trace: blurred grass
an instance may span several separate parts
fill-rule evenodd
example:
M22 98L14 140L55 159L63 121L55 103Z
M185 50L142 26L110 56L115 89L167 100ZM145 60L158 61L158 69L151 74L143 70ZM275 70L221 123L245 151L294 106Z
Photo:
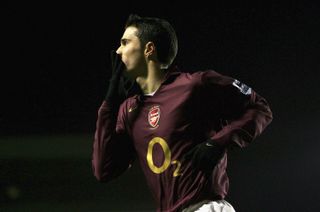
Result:
M19 158L39 158L43 159L56 158L81 158L83 159L91 157L91 152L93 139L93 135L85 134L80 134L76 135L58 135L54 136L52 135L30 136L32 135L24 136L15 136L0 138L0 159Z
M93 135L83 134L78 135L36 136L17 136L0 138L0 211L91 211L142 211L154 211L153 201L150 193L146 185L144 177L137 163L129 170L117 179L106 184L100 183L93 177L91 166L91 158Z

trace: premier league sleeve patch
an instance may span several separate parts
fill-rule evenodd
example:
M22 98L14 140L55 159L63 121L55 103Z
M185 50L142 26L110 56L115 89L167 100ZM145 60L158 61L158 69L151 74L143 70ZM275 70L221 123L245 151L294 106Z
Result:
M240 92L244 94L245 95L250 95L252 93L252 89L248 86L246 84L239 82L241 81L235 80L233 80L235 81L231 84L240 90Z

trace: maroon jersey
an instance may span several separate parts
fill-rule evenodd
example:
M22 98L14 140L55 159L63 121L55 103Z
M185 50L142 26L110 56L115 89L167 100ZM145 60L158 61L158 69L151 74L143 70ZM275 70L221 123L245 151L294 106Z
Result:
M191 73L169 72L165 80L153 96L134 96L123 102L118 111L112 110L105 100L99 109L93 151L93 158L92 162L95 176L102 181L107 181L116 177L130 167L135 158L138 159L149 186L157 204L158 211L178 211L192 204L205 199L213 200L225 198L228 191L228 177L226 172L227 160L227 150L232 146L244 147L257 137L272 120L272 113L265 99L260 96L248 86L232 78L210 70ZM183 155L198 144L207 140L209 138L226 147L224 155L209 175L202 172L193 170L190 161L182 161Z

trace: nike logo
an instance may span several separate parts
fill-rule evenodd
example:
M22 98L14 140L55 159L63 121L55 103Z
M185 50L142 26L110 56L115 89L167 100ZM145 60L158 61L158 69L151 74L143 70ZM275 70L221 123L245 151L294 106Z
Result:
M130 107L128 112L130 113L131 112L137 108L137 106L133 106L135 107Z
M206 146L211 147L215 146L211 143L209 142L208 142L207 141Z

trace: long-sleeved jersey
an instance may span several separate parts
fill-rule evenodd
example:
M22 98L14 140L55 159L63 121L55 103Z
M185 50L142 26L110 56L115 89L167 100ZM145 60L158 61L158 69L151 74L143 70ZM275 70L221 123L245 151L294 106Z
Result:
M129 168L134 160L138 160L157 204L157 210L169 212L178 211L201 200L210 200L223 199L227 195L229 183L226 171L227 163L227 150L232 146L245 147L259 135L272 120L272 113L266 100L249 87L237 80L211 70L192 73L169 72L160 87L153 96L137 95L129 98L123 102L118 110L113 109L105 100L99 108L93 149L92 162L94 174L98 180L105 182L116 177ZM224 154L212 171L211 175L192 169L191 161L181 161L184 155L198 144L207 140L209 138L226 147Z

